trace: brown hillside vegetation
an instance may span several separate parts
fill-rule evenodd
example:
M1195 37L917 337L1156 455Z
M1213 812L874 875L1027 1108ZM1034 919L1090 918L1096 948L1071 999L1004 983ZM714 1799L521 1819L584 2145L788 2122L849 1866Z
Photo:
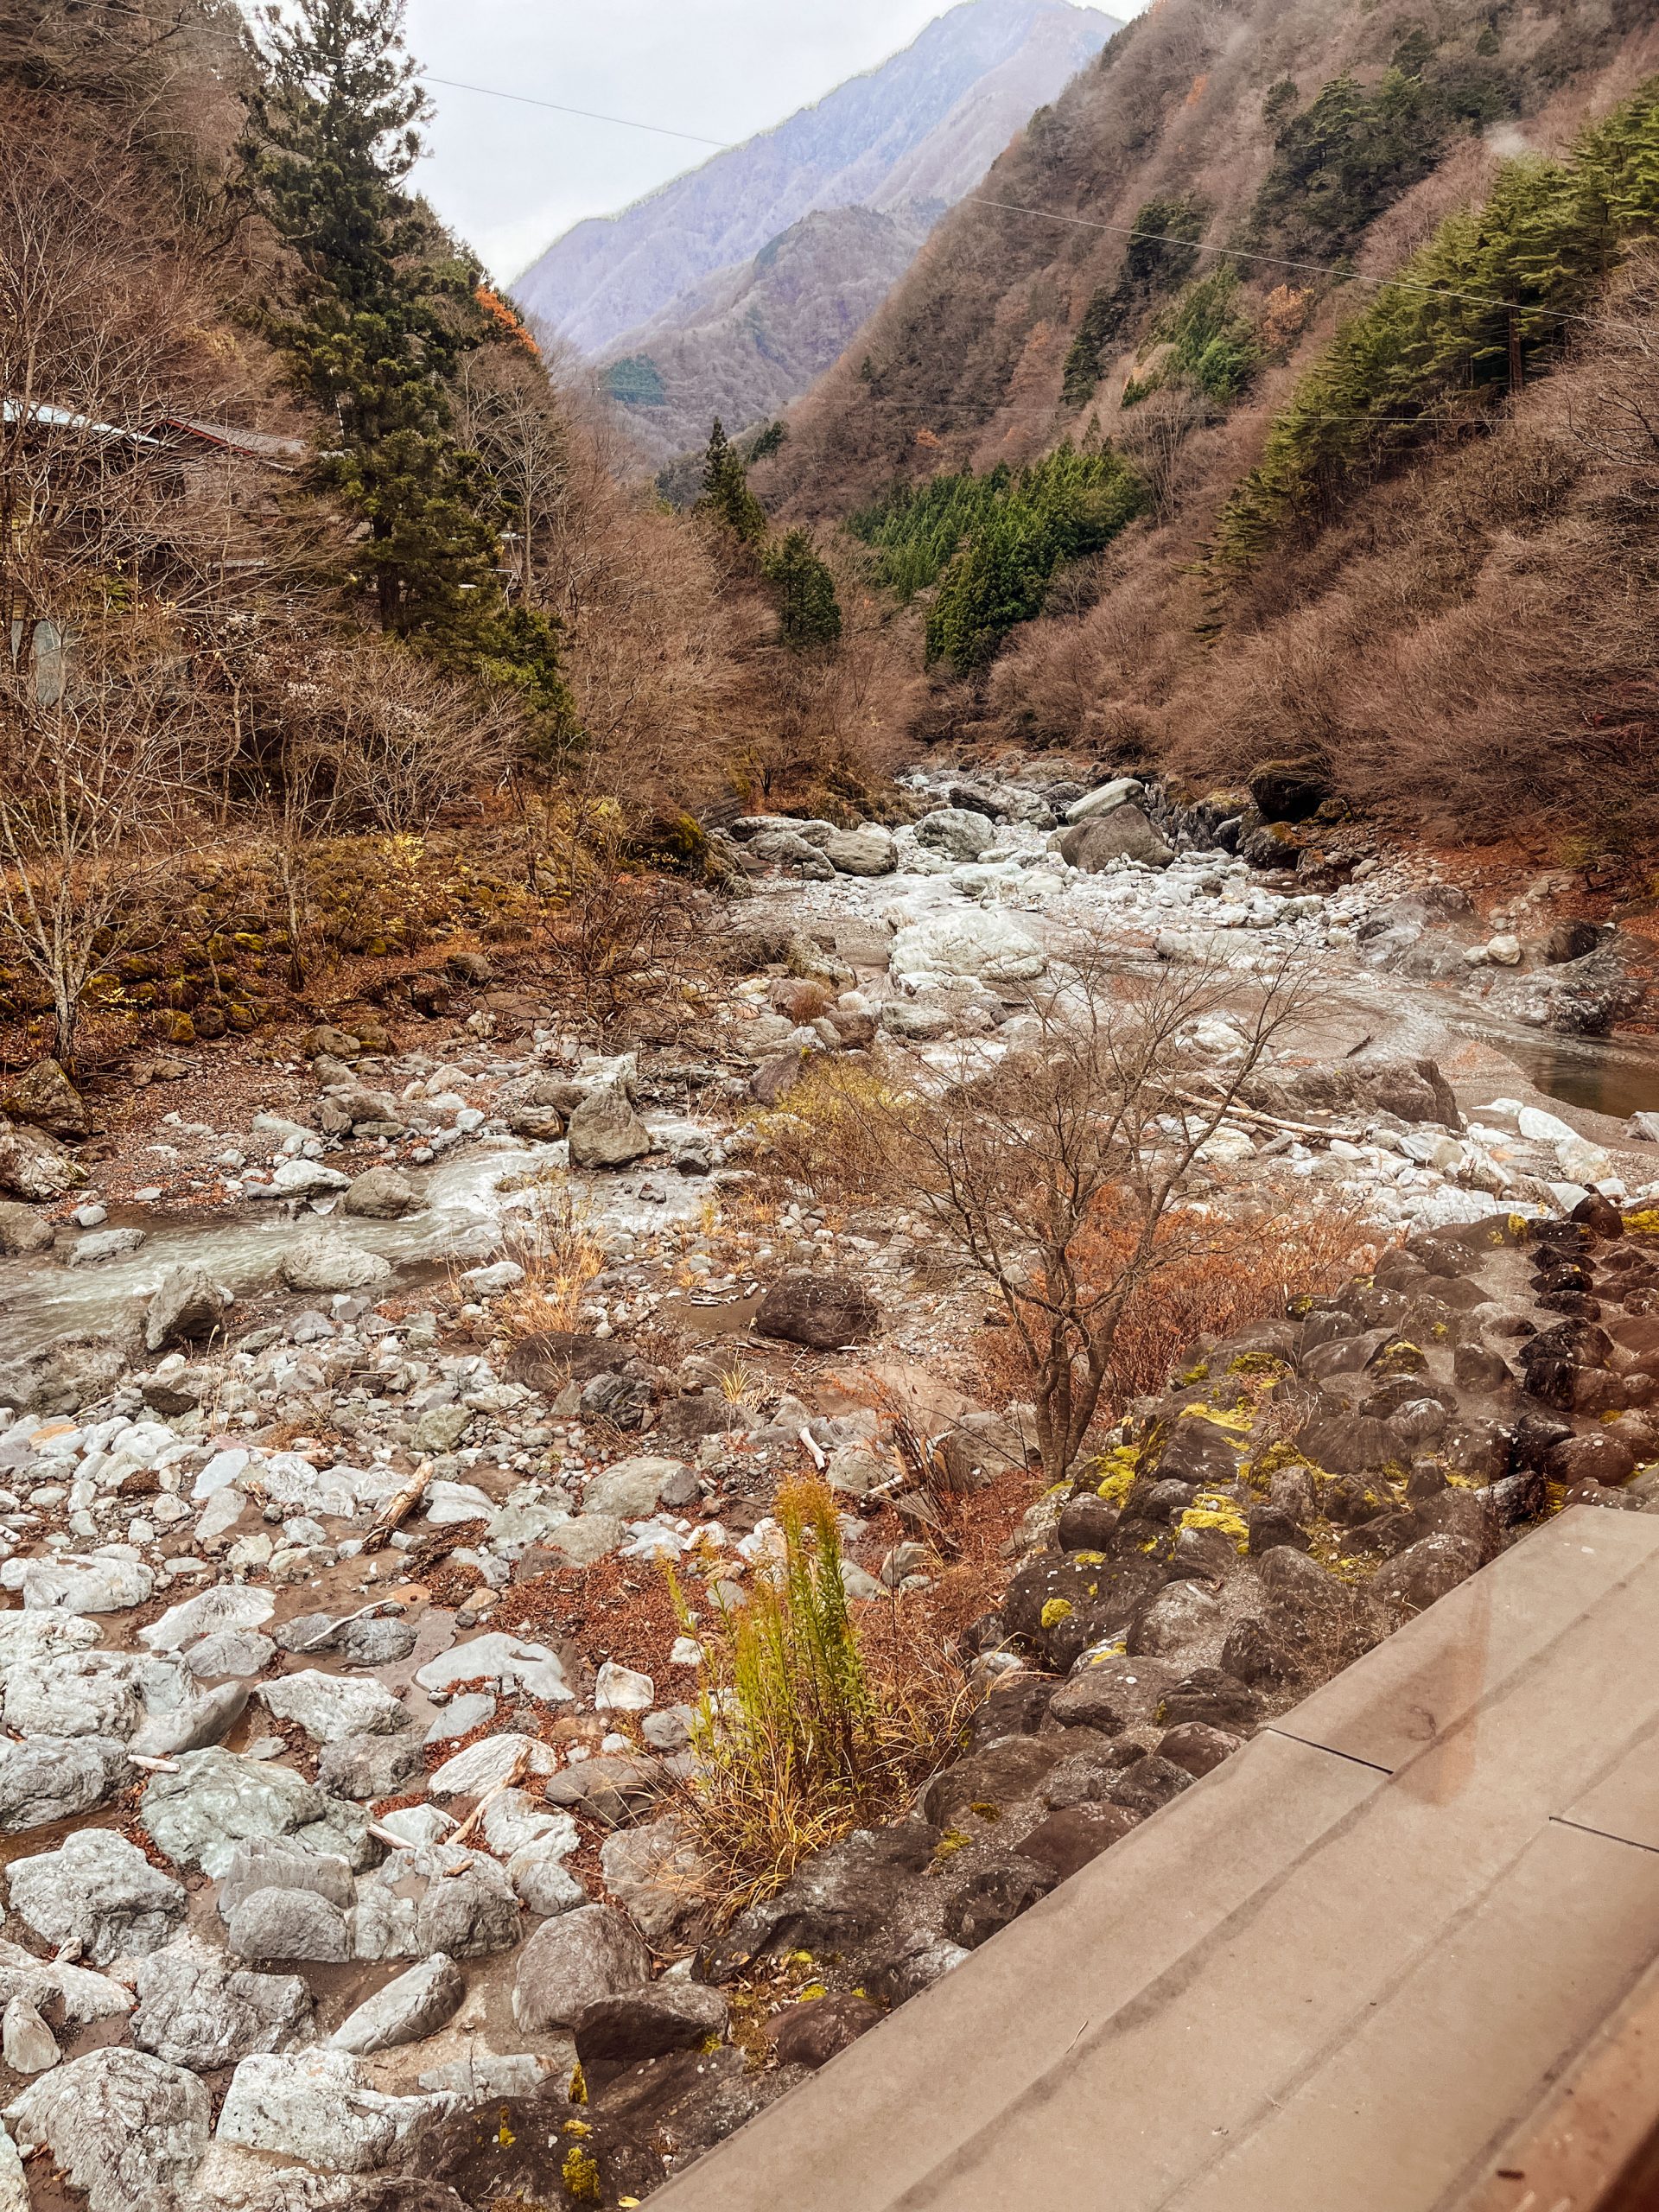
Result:
M1039 620L1015 624L995 661L962 675L939 651L923 734L1088 747L1104 759L1168 765L1201 785L1239 779L1265 758L1316 761L1341 799L1442 840L1535 832L1618 849L1656 832L1655 399L1659 398L1652 96L1659 28L1634 0L1533 0L1493 8L1165 0L1120 34L938 231L912 272L791 420L790 437L756 482L787 513L851 516L944 470L1020 468L1065 440L1116 447L1142 481L1141 513L1109 543L1053 569ZM1614 154L1581 135L1635 99ZM1428 296L1442 287L1472 302L1464 334ZM1523 309L1509 333L1479 303L1510 299ZM1560 196L1594 172L1569 218Z

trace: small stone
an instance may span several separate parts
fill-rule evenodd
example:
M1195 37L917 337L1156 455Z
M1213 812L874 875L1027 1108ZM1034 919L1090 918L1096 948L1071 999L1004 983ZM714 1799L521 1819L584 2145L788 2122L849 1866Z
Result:
M6 2066L22 2075L36 2075L58 2064L60 2054L55 2039L33 2003L21 1994L11 1997L0 2018L0 2054Z
M655 1700L655 1687L651 1676L608 1661L599 1669L594 1698L595 1711L647 1712Z

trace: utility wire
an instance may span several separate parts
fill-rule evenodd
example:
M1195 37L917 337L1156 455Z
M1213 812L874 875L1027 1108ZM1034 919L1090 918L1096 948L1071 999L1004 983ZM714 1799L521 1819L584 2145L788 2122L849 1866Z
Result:
M446 79L417 72L417 82L468 92L568 115L682 140L723 150L735 150L731 142L723 142L680 130L593 111L539 98Z

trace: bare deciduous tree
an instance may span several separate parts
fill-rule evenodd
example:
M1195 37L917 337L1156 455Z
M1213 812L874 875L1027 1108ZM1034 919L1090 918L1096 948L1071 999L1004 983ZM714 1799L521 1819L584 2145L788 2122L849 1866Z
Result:
M1088 939L1068 947L1063 975L1033 993L1037 1037L985 1073L952 1084L933 1100L899 1099L884 1111L888 1151L908 1198L993 1292L1022 1349L1033 1378L1038 1442L1050 1483L1067 1476L1097 1412L1117 1331L1134 1295L1162 1272L1192 1259L1205 1232L1203 1216L1180 1205L1186 1177L1274 1042L1307 1008L1306 970L1284 966L1249 990L1218 963L1164 968L1150 977L1123 975L1102 944ZM1194 1026L1226 1013L1240 1042L1224 1062L1192 1044ZM1103 1275L1084 1262L1109 1203L1119 1230L1115 1263Z

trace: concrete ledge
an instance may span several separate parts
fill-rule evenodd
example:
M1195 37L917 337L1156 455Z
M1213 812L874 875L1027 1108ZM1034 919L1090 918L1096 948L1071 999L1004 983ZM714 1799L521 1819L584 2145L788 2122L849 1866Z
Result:
M1457 2201L1659 1953L1659 1519L1579 1509L1541 1529L1268 1731L659 2195L671 2212L1025 2211L1104 2212L1421 2212Z

